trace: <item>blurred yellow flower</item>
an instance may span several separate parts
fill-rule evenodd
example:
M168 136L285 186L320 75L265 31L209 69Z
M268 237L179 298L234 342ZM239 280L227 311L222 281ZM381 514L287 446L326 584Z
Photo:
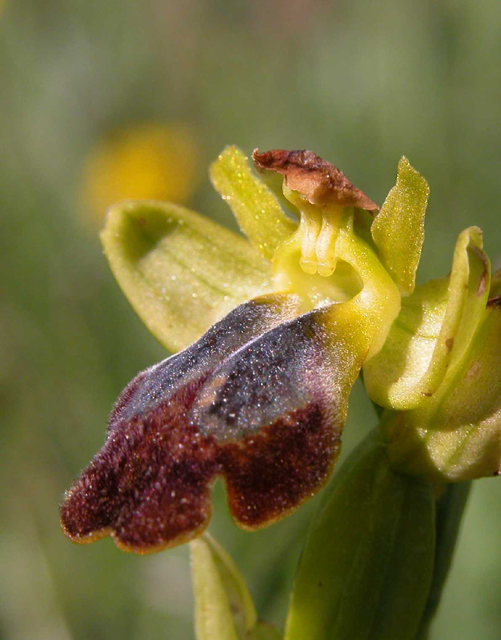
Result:
M143 123L116 131L100 140L89 156L84 167L82 185L82 194L85 207L101 219L108 207L118 201L129 199L149 199L168 200L180 203L186 202L195 189L198 182L198 166L199 154L193 129L186 123Z

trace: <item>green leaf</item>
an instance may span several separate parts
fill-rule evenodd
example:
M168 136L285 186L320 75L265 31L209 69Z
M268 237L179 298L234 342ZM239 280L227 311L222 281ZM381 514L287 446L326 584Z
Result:
M245 156L241 150L234 146L226 148L215 162L211 165L210 172L211 179L215 188L229 205L241 228L251 242L267 260L271 260L278 246L291 236L297 228L297 224L286 216L274 194L269 190L267 186L252 173Z
M243 579L233 561L220 545L207 533L201 538L190 542L192 577L195 602L195 624L197 640L243 640L248 638L248 633L256 626L256 614L253 602Z
M335 478L321 509L315 517L304 549L295 583L286 629L286 640L402 640L413 640L428 596L433 570L434 548L434 499L431 485L419 482L408 476L398 475L390 468L384 446L373 432L355 451Z
M456 244L451 275L447 278L433 280L416 289L412 295L402 300L401 312L393 324L384 346L378 354L364 364L364 383L371 399L381 406L397 410L406 410L418 407L433 395L446 376L451 376L467 350L484 312L489 292L489 261L482 249L482 233L477 227L470 227L461 233Z
M381 260L397 284L402 295L409 295L414 290L416 273L421 255L422 246L424 239L424 221L429 193L429 187L426 181L410 164L403 156L399 162L396 185L390 191L380 211L377 215L371 227L372 236L380 254Z
M452 563L458 539L462 518L471 488L471 481L461 483L450 483L445 485L436 505L436 538L434 572L430 591L424 613L421 619L418 635L415 640L428 640L430 626L438 608Z
M238 305L258 295L272 291L270 266L246 240L198 214L176 205L151 201L123 202L111 208L101 238L104 250L116 279L136 312L155 337L169 350L178 351L197 339L211 326Z

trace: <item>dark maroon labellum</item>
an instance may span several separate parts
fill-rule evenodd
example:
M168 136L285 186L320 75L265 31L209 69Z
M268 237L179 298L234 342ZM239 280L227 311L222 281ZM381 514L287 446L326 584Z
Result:
M355 357L341 362L326 326L330 309L324 308L297 317L299 300L293 295L273 295L243 304L214 326L194 345L138 375L122 393L111 415L105 445L66 496L61 509L62 527L72 541L89 542L110 533L119 547L141 553L153 552L194 538L207 526L211 514L210 488L217 475L224 475L231 513L239 526L252 529L264 526L293 511L324 484L337 458L346 411L347 395L360 366Z

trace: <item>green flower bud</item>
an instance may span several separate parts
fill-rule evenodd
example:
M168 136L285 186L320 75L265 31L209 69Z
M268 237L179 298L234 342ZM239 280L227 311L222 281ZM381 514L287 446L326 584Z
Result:
M464 356L432 397L423 406L408 412L385 412L383 420L383 429L388 442L388 453L395 468L436 481L458 481L499 475L501 471L501 359L499 355L501 347L501 306L499 297L494 297L488 303L474 336Z
M481 230L472 226L460 234L456 245L451 274L445 278L429 282L417 288L411 296L403 300L402 309L391 329L383 349L364 365L364 381L371 398L380 405L397 411L386 411L382 424L392 464L401 471L439 482L460 481L499 474L501 463L501 374L498 356L501 338L500 311L496 296L498 277L490 293L490 262L483 251Z
M466 351L484 313L489 292L490 268L488 259L482 249L482 233L477 227L471 227L461 233L456 244L451 274L445 278L433 280L417 288L411 296L402 300L402 310L392 326L383 349L364 365L364 382L371 399L383 407L396 410L411 409L426 404L446 378L450 379Z

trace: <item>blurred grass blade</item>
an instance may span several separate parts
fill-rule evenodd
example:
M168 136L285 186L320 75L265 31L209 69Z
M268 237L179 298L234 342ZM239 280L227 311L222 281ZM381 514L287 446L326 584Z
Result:
M195 602L195 624L197 640L245 640L256 625L256 612L250 595L243 579L233 561L220 545L206 533L204 536L190 543L192 577Z
M105 228L101 235L104 250L116 279L136 312L155 337L170 351L180 350L195 341L211 326L238 305L258 295L271 290L269 265L246 240L212 221L182 207L171 204L151 201L132 201L116 205L110 209Z
M314 521L304 549L295 583L286 629L286 640L414 640L429 592L434 563L434 500L431 486L397 474L390 468L384 446L375 434L370 434L347 461L331 487L326 500Z
M252 630L248 636L248 640L280 640L282 636L274 627L265 623L258 623L256 627Z
M410 164L407 158L403 157L399 161L396 185L391 189L380 211L377 215L372 225L371 230L374 241L378 248L383 263L395 281L402 295L409 295L414 290L416 273L420 259L422 246L424 239L424 221L429 193L429 187L426 181Z
M211 179L215 188L231 208L242 230L253 244L267 260L271 260L277 247L293 233L298 225L285 215L276 197L261 180L256 177L251 170L245 156L241 150L234 146L226 148L211 166L210 173Z

